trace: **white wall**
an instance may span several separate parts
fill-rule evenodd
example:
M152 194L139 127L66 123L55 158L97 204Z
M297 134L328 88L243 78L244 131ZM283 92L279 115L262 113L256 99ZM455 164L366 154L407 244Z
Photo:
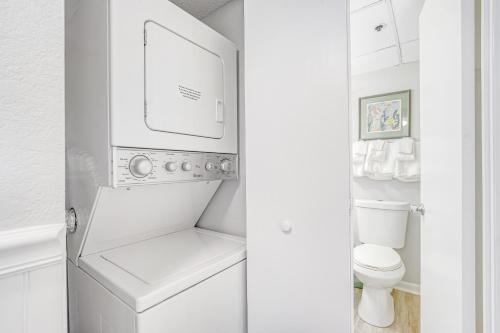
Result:
M0 332L66 333L66 303L64 201L65 154L64 149L64 0L17 0L0 2L0 150L1 154L0 175Z
M238 89L239 127L239 145L240 167L239 180L223 182L200 219L198 226L221 232L243 236L245 235L246 222L245 211L245 179L246 175L245 144L245 125L244 92L244 35L243 0L233 0L204 18L203 21L208 25L235 43L239 51L239 85Z
M64 64L64 17L63 0L15 0L0 3L0 104L1 119L0 124L0 149L1 155L0 174L0 230L43 224L63 223L64 219Z
M411 89L411 136L416 139L420 139L419 120L419 63L412 63L351 77L351 84L352 140L359 140L359 98L361 97L396 91ZM406 201L415 204L420 203L420 183L405 183L394 180L390 181L377 181L366 178L353 178L352 194L354 198ZM406 244L403 249L398 250L406 266L406 273L402 281L420 285L420 217L416 215L410 215L407 232ZM354 212L352 222L356 231L356 216ZM357 237L355 232L355 242L358 242Z

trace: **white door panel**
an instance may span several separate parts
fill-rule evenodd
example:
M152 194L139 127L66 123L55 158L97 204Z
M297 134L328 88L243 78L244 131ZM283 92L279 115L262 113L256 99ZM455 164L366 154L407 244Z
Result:
M154 22L150 21L145 24L146 41L145 50L145 73L146 123L151 130L221 139L224 134L224 119L223 115L224 97L224 77L223 62L220 56L200 46L178 34Z
M352 278L350 254L349 203L348 79L347 1L322 1L252 0L245 2L245 76L247 172L248 316L250 333L316 333L349 332L351 324Z
M421 328L424 333L445 332L473 332L475 323L474 266L474 207L475 203L474 188L474 34L474 0L427 0L420 15L421 107L421 139L422 160L421 195L426 211L422 220L421 241L421 275Z

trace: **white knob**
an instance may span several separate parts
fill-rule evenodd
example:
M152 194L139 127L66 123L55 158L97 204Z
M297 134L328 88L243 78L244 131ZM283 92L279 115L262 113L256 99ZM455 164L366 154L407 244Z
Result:
M185 171L191 171L192 169L192 164L189 162L183 162L182 165L182 170Z
M205 166L205 167L207 171L211 171L215 169L216 168L215 164L211 162L207 162Z
M231 160L225 159L223 161L222 159L220 166L222 171L227 172L229 172L233 170L233 164Z
M291 232L292 228L290 221L286 220L281 222L280 223L280 228L282 232L287 234Z
M173 172L177 170L178 166L179 165L175 162L167 162L165 166L165 169L170 172Z
M146 156L142 155L138 155L133 157L130 161L129 165L129 169L132 175L138 178L142 178L147 176L148 175L152 172L153 166L152 162Z

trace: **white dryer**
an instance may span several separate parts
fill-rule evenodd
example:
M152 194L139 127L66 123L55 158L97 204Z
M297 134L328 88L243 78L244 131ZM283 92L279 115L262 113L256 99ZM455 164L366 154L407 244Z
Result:
M68 243L68 263L70 326L71 332L83 333L112 332L242 333L246 331L246 253L244 239L197 228L196 223L222 181L230 181L238 177L237 132L237 51L233 43L166 0L81 0L68 2L66 26L66 89L67 202L69 226Z

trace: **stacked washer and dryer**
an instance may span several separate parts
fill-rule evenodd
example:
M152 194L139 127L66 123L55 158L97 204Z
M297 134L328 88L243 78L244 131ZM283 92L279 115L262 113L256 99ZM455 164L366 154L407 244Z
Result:
M237 333L246 331L246 251L244 239L194 227L221 183L238 178L237 85L237 50L231 42L166 0L78 0L68 2L66 26L66 101L68 244L68 283L70 332L75 333L149 333L164 332L187 333Z

